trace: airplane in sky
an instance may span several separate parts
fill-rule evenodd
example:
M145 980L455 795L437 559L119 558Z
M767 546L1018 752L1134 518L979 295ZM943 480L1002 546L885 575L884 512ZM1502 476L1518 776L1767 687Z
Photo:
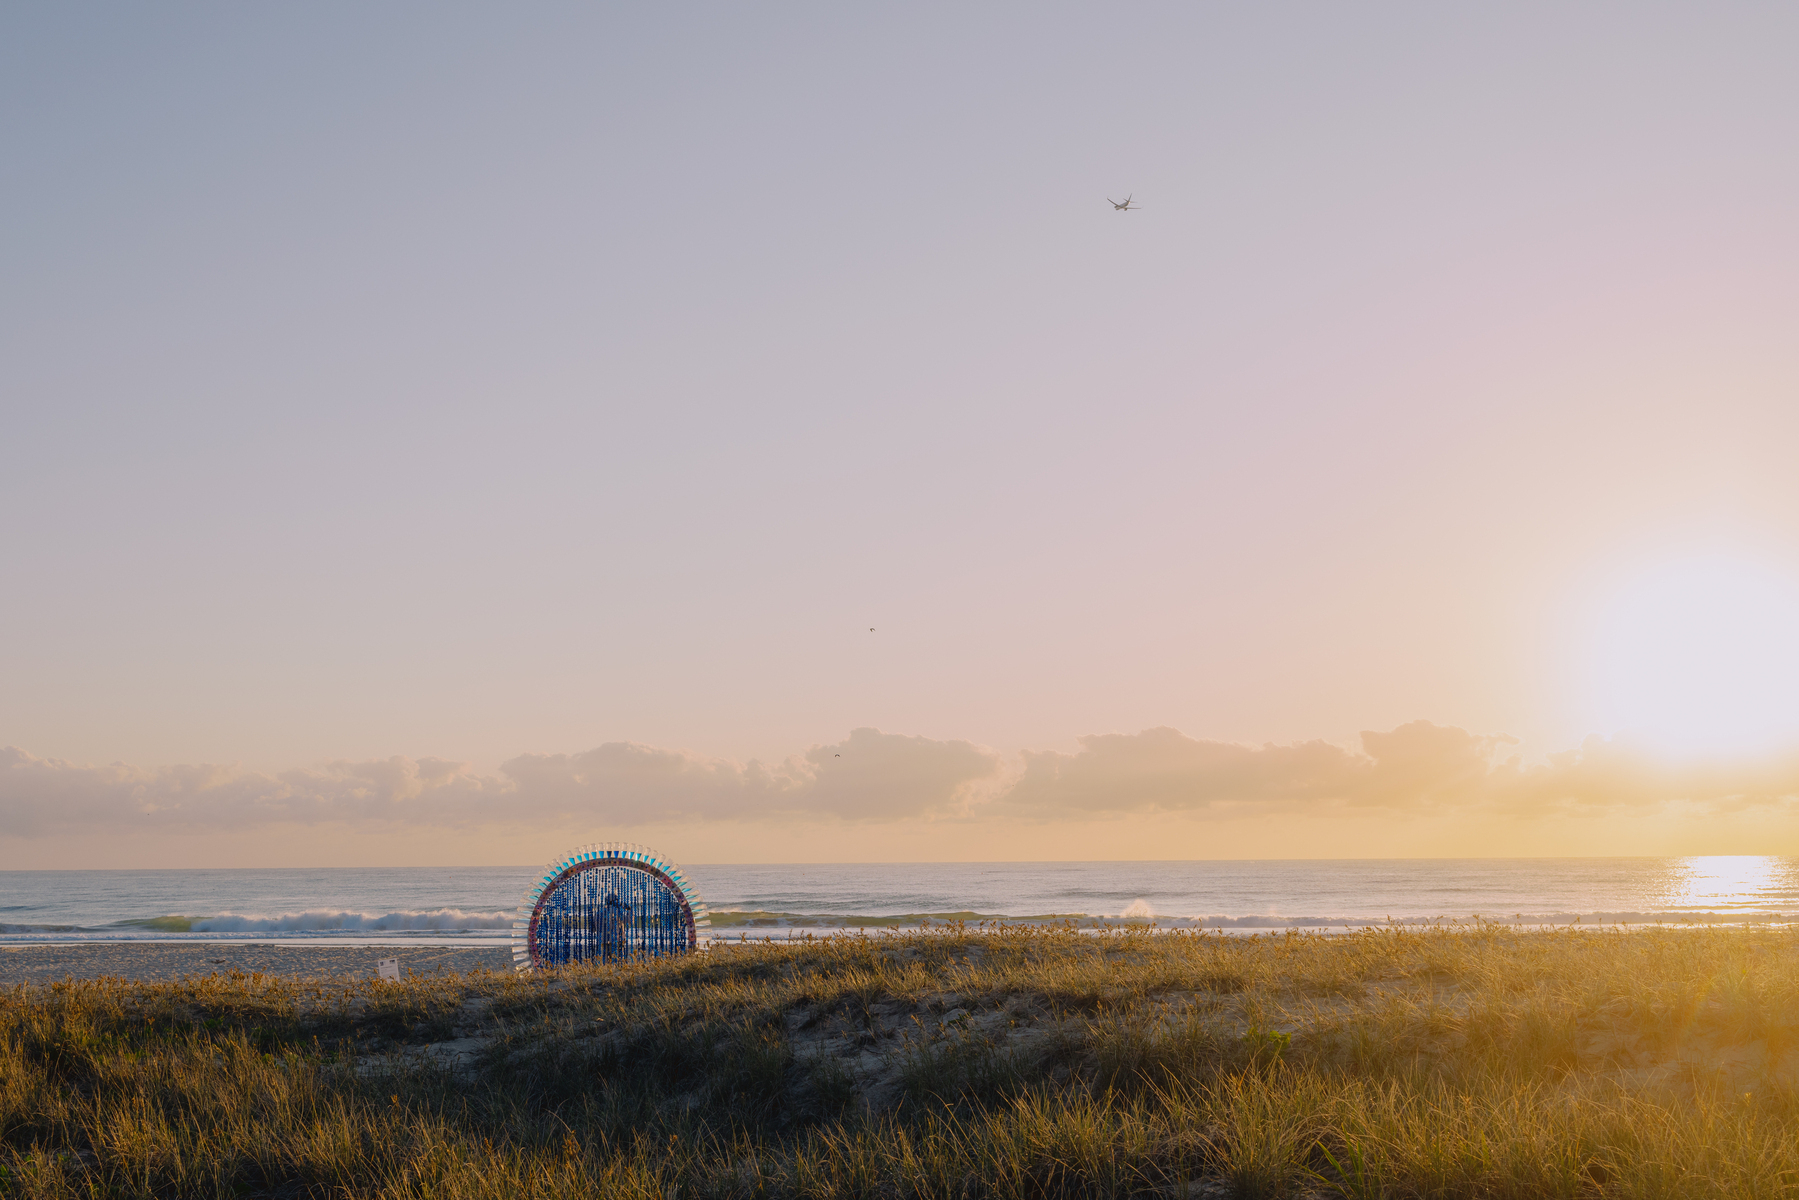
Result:
M1127 199L1123 202L1117 202L1108 197L1108 202L1113 204L1114 209L1118 211L1141 211L1140 206L1134 206L1132 202L1132 196L1127 195Z

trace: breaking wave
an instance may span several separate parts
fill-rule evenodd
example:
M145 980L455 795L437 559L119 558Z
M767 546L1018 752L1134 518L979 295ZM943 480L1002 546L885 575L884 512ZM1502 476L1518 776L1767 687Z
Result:
M188 931L210 933L340 932L353 933L386 932L433 932L442 933L510 929L515 918L511 912L468 912L458 909L443 908L423 911L399 911L382 914L336 910L321 910L273 915L226 913L192 919Z
M101 924L79 924L63 922L0 922L0 943L227 939L235 937L276 938L362 938L385 935L426 938L452 936L485 940L509 937L516 917L511 911L467 911L455 908L380 912L328 909L276 913L222 912L205 916L169 915L127 918Z

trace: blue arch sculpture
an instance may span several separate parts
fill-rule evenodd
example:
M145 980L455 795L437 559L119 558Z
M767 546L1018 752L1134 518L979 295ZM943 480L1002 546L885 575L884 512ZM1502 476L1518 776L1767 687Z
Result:
M711 924L703 900L677 867L642 846L626 843L602 843L582 847L563 859L549 864L526 896L514 924L514 965L521 972L581 962L626 962L697 949L699 930Z

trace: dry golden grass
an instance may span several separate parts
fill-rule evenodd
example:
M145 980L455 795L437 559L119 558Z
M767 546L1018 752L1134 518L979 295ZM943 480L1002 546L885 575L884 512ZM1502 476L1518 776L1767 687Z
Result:
M309 984L242 974L178 984L78 983L0 992L0 1195L49 1196L933 1196L1768 1197L1799 1194L1799 935L1780 929L1525 932L1496 927L1241 939L1201 935L952 927L930 933L726 948L673 961L517 976L426 977L401 984Z

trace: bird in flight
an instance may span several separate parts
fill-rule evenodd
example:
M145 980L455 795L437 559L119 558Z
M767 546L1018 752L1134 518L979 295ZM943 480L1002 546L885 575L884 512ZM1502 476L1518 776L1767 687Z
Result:
M1132 195L1127 195L1127 199L1123 202L1118 202L1108 197L1108 202L1112 204L1115 210L1120 211L1141 211L1140 206L1133 206Z
M874 632L876 628L872 627L869 627L869 632Z

